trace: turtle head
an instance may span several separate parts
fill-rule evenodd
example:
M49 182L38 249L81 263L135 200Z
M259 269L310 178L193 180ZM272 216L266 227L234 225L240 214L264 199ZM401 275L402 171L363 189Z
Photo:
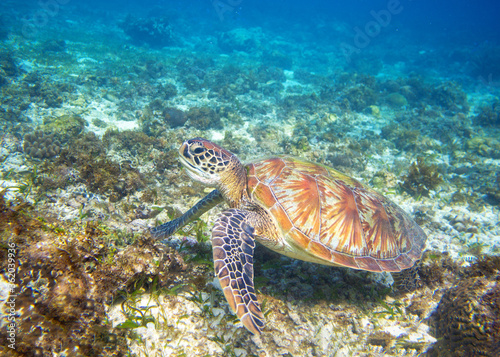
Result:
M212 186L218 186L230 172L234 165L234 161L238 161L235 155L216 144L202 138L195 138L185 141L182 145L179 150L181 161L190 177L207 185Z
M180 159L190 177L209 186L217 187L232 207L237 207L242 198L246 193L246 170L235 155L214 143L202 138L196 138L185 141L179 149Z

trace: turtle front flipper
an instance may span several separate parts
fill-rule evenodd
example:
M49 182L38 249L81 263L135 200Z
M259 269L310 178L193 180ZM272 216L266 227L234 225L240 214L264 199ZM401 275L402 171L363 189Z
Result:
M158 239L163 239L172 235L182 227L198 218L203 214L223 201L224 199L221 193L216 189L211 192L206 196L195 204L194 206L181 216L173 220L156 227L150 229L150 232L153 238Z
M215 223L212 233L212 239L215 273L219 279L222 289L229 304L236 313L245 327L254 334L260 334L264 324L264 318L254 290L253 273L253 255L255 244L253 233L255 229L248 224L247 212L237 209L230 209L223 212Z

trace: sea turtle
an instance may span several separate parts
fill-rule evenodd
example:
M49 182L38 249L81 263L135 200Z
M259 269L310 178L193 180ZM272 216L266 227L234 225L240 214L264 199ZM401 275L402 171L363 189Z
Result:
M161 239L169 236L186 224L225 200L230 208L223 211L217 219L212 231L212 241L215 273L219 280L227 301L247 329L254 334L260 334L264 324L264 318L255 293L253 278L253 254L256 240L272 250L293 258L325 265L340 266L375 272L394 272L409 271L420 258L426 241L426 234L403 210L386 198L352 178L327 166L288 156L278 156L242 164L235 155L216 144L200 137L184 141L179 150L180 160L191 178L216 188L183 215L178 218L152 229L151 233L154 238Z

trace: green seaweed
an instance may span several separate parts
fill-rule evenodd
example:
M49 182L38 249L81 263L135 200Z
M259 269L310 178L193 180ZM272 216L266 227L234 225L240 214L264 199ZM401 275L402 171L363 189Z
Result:
M407 175L403 176L402 188L412 196L418 198L422 196L429 196L430 191L436 189L443 181L441 174L437 171L438 169L436 165L430 164L426 164L423 157L417 157L417 161L411 164Z

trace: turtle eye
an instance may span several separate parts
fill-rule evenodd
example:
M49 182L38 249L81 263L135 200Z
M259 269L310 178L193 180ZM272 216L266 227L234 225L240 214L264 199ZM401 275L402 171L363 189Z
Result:
M200 154L204 152L205 150L206 149L202 147L198 147L196 148L192 151L196 154Z

